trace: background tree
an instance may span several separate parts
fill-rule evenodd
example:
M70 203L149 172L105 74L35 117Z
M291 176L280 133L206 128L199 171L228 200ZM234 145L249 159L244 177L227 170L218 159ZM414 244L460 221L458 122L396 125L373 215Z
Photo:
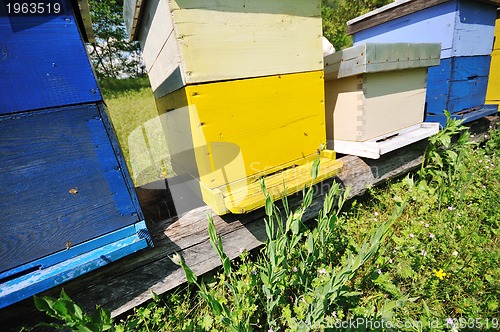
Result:
M330 41L337 50L339 50L352 45L352 37L347 34L347 29L346 22L363 14L392 2L395 0L322 0L323 33L326 38Z
M123 8L123 0L89 0L90 9L93 28L96 37L96 41L88 46L90 56L97 74L99 78L106 77L118 78L143 76L145 71L138 42L130 42L127 35L122 14Z

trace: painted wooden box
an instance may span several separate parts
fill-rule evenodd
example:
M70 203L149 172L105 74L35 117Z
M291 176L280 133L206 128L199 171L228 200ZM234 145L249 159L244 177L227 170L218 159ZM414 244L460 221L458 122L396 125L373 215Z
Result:
M281 193L286 182L288 193L292 193L311 181L310 172L311 163L318 157L318 148L326 143L324 110L323 71L310 72L188 86L157 100L174 171L177 175L188 174L198 180L204 201L218 214L248 212L263 205L259 177L276 173L274 179L277 198ZM331 152L324 152L322 161L321 176L338 172L340 164ZM287 173L282 171L292 167L296 173ZM306 170L304 174L298 166L302 165Z
M440 44L406 44L402 43L384 44L365 43L337 52L325 58L325 99L327 138L334 141L334 148L338 152L378 158L380 154L361 154L357 148L353 150L351 142L375 142L397 134L409 128L420 129L424 118L427 73L428 67L438 65L440 61ZM406 141L405 145L413 142Z
M157 98L189 84L322 70L322 30L320 1L286 0L264 0L244 1L222 0L153 0L149 1L128 0L124 1L124 17L131 37L140 41L151 84Z
M273 1L263 0L248 1L218 0L155 0L144 3L132 0L125 2L124 13L131 36L140 41L164 130L174 172L178 177L188 173L195 181L189 181L216 213L244 213L264 205L264 200L259 181L261 176L275 174L266 181L275 198L279 198L286 184L288 194L300 190L305 183L310 183L310 166L318 156L318 148L326 144L324 108L324 89L320 1L284 0ZM332 151L324 151L321 173L316 182L328 175L332 176L341 168Z
M348 22L348 32L354 35L354 44L371 42L380 43L408 42L413 43L441 43L441 65L428 69L426 121L439 121L443 126L445 122L444 110L450 111L454 117L470 121L497 111L497 107L485 105L486 90L493 42L493 34L497 7L500 1L444 0L400 0L359 17Z
M487 92L486 103L491 104L500 104L500 17L500 9L497 13L497 17L495 31L495 40L491 60L491 64L489 76L488 88Z
M0 67L0 196L0 308L51 288L148 246L149 236L124 162L87 55L82 37L90 37L87 2L81 0L82 12L73 9L71 0L45 1L45 8L54 11L49 15L17 15L13 12L9 13L9 1L3 2L0 18L0 46L2 50Z

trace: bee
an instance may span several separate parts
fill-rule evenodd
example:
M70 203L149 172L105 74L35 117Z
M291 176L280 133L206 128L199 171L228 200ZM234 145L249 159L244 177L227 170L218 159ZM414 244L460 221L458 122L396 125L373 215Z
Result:
M321 152L325 150L326 146L325 144L320 144L319 148L317 150L317 154L320 155L321 155Z

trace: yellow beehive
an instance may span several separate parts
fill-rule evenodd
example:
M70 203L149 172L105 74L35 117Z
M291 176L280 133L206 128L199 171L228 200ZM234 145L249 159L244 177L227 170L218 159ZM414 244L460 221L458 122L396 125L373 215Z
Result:
M125 16L131 36L140 41L171 158L173 171L178 175L188 174L190 178L198 179L199 190L205 202L218 214L247 212L262 206L265 202L260 185L259 177L266 176L266 185L273 198L278 199L285 191L290 194L298 191L311 182L311 167L314 160L321 157L320 173L315 182L334 176L342 168L333 151L318 152L319 147L326 145L324 104L324 82L322 48L321 8L319 0L254 0L250 1L220 0L151 0L140 6L139 0L127 0L125 4Z
M223 213L227 210L236 213L246 212L261 206L263 198L258 180L261 176L292 167L308 164L318 157L317 147L326 143L323 94L323 71L292 74L207 84L189 85L156 101L162 118L164 129L172 159L172 165L176 174L188 174L200 179L204 200L218 213ZM299 191L304 184L311 181L310 167L304 167L305 171L298 168L276 175L280 179L276 183L279 191L285 182L289 193L293 192L293 186ZM321 169L322 177L340 168L333 154L324 153ZM281 192L276 192L277 197Z
M495 41L492 53L491 65L490 70L486 100L486 104L500 104L500 19L496 19L495 36Z

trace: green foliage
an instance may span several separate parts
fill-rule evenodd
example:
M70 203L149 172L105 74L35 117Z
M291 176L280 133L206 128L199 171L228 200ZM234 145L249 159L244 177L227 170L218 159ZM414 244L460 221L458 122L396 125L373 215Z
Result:
M139 44L136 42L130 42L127 35L122 14L123 8L123 0L89 0L89 4L93 29L96 37L95 42L89 45L89 50L90 56L97 74L99 78L104 77L118 78L123 76L130 77L139 77L145 75L145 68L142 63Z
M334 319L332 315L345 296L354 296L347 289L347 285L356 275L357 270L376 255L390 229L392 221L400 215L404 205L399 206L392 219L382 225L362 244L353 249L347 249L348 240L341 233L343 221L339 215L349 191L342 195L339 184L334 184L325 199L323 207L315 226L310 229L303 221L304 214L310 206L314 192L313 187L304 190L303 204L292 212L285 196L283 200L285 215L276 207L266 190L265 181L262 179L261 186L266 197L265 209L266 213L265 226L268 239L259 256L252 261L247 261L247 254L242 255L239 269L234 269L223 249L221 238L216 232L212 219L209 217L209 228L210 240L220 259L223 267L219 279L219 286L211 289L196 277L180 256L175 256L172 260L182 267L186 275L187 280L198 288L199 295L204 299L209 309L203 316L210 316L210 330L226 329L232 331L271 330L285 329L302 330L321 328L326 321ZM314 163L312 169L313 176L318 173L319 163ZM385 311L393 312L388 305Z
M148 93L153 93L150 89L150 83L148 77L130 78L119 79L107 77L103 77L99 79L100 88L103 93L105 101L106 100L115 98L119 98L125 94L137 92L145 89L149 90ZM140 99L135 106L144 104ZM153 104L149 103L154 109L154 99Z
M37 305L52 317L63 320L63 324L54 326L59 329L64 326L73 330L88 327L91 322L105 322L98 328L122 331L320 331L335 330L339 323L362 319L365 324L370 321L389 322L402 331L440 331L461 330L465 326L486 330L499 328L500 269L497 264L500 259L500 212L497 205L500 200L500 131L492 129L485 142L471 143L468 139L469 135L461 123L450 119L447 128L432 138L420 170L383 188L371 189L363 199L346 203L348 192L342 193L339 184L333 184L316 219L308 222L304 219L314 195L312 188L304 188L302 205L292 210L284 196L281 210L268 196L264 179L260 184L267 197L265 208L265 225L267 240L263 248L253 253L242 250L241 255L231 262L224 250L224 245L210 217L208 226L210 240L223 266L215 276L199 278L178 255L173 258L182 268L190 285L161 297L153 295L154 300L114 326L105 311L87 317L66 295L61 295L62 305L50 299ZM311 171L314 176L320 166L317 162ZM357 325L356 330L370 327Z
M170 155L165 140L165 136L158 112L156 108L155 100L147 78L138 78L120 79L106 78L100 80L100 84L111 120L116 133L135 186L139 186L157 180L172 176L172 171L170 163Z
M393 2L393 0L322 0L323 35L332 43L336 50L340 50L347 47L352 46L352 37L347 34L347 21L348 21L368 12L389 3Z
M498 299L500 295L500 287L492 280L500 280L500 271L496 264L500 258L500 248L498 244L500 213L497 208L500 197L500 151L489 147L497 147L500 140L498 129L485 136L490 139L483 145L470 142L468 133L461 122L449 119L445 129L430 139L430 144L425 154L424 163L415 176L409 175L386 189L372 190L372 201L364 206L358 205L359 218L353 219L353 227L366 228L360 221L371 219L377 221L385 217L382 211L390 209L400 201L408 201L405 217L394 223L394 232L376 266L381 273L360 281L358 287L373 296L388 296L395 299L405 296L412 301L397 309L394 317L398 321L421 321L427 326L434 324L436 331L463 327L460 322L477 320L482 324L492 324L491 319L499 316ZM364 307L370 306L370 302L366 297L362 302ZM447 318L456 320L451 325L446 322Z
M35 296L34 299L37 309L45 313L49 316L63 322L63 324L59 323L44 323L38 324L38 327L51 327L60 330L68 327L71 331L88 332L115 331L109 310L96 306L95 314L91 315L84 313L80 307L62 290L59 299L48 297L39 298Z

